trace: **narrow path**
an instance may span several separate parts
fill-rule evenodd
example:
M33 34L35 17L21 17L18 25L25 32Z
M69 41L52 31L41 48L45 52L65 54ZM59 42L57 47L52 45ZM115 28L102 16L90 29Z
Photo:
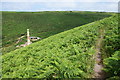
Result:
M21 40L21 39L25 37L26 36L23 36L19 37L16 43L17 45Z
M96 52L94 56L95 61L94 70L94 78L103 78L101 79L105 78L105 72L101 69L105 66L103 66L102 57L101 49L102 47L102 43L104 36L104 29L100 29L99 33L100 31L100 36L96 43Z

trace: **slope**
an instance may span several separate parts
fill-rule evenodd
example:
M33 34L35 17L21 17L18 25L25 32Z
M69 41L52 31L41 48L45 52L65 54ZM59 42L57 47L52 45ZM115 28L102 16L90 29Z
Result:
M75 26L80 26L94 21L102 19L111 15L112 14L106 13L92 12L88 12L70 11L50 11L52 12L47 11L45 12L3 12L2 15L2 21L3 27L2 27L3 32L2 36L3 44L2 42L3 47L2 51L4 52L2 53L7 53L16 49L16 45L18 45L22 44L26 42L26 29L29 28L30 30L30 35L33 36L37 36L43 39L55 34L71 29L77 27ZM18 38L19 38L24 35L25 36L20 42L16 44Z
M3 68L2 74L3 72L3 78L91 78L94 72L93 70L95 61L93 58L93 56L95 52L95 47L96 41L99 37L100 34L98 33L101 28L105 28L107 33L108 32L110 27L111 31L116 29L118 20L117 21L117 16L113 16L109 18L108 18L85 25L72 29L44 39L43 40L32 44L24 48L19 49L3 55ZM112 35L108 35L106 36L110 36Z

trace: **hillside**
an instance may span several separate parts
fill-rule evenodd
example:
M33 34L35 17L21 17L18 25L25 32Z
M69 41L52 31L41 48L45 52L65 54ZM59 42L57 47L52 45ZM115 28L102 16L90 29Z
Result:
M120 58L119 43L118 30L118 17L119 16L115 15L114 16L98 21L93 22L64 32L51 36L38 42L32 44L24 48L18 49L9 53L3 55L2 60L3 62L2 69L3 78L91 78L94 73L94 66L95 62L94 57L96 50L96 43L99 38L100 33L100 29L101 29L105 30L104 34L105 34L103 39L102 48L100 49L102 53L103 63L105 65L104 70L105 70L107 74L106 75L107 78L112 78L116 77L119 78L120 68L119 69L120 63Z
M79 26L95 21L111 16L111 14L109 13L91 12L87 12L71 11L50 11L52 12L47 11L45 12L2 12L2 32L3 30L2 38L3 42L2 43L3 46L2 53L7 53L16 49L16 46L22 44L26 42L26 33L26 29L30 29L30 35L33 36L37 36L43 39L58 33L74 28L78 26ZM17 43L18 38L22 37L20 36L25 36L21 41L22 42Z

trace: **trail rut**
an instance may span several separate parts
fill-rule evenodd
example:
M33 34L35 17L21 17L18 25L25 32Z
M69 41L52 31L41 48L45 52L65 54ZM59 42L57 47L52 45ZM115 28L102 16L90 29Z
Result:
M100 29L99 31L100 33L99 38L96 43L96 52L94 56L95 61L94 70L94 76L92 77L97 78L104 80L105 78L105 72L101 69L104 67L103 64L102 59L102 55L101 51L103 38L104 38L104 34L105 30L104 29Z

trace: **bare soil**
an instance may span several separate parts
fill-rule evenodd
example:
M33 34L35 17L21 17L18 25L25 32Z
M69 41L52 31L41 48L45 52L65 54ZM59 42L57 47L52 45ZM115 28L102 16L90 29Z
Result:
M104 31L105 30L101 29L100 29L99 33L100 31L100 36L96 43L96 52L94 56L95 60L94 70L94 74L93 77L98 79L99 78L103 80L105 79L105 72L102 70L104 66L103 67L102 55L101 51L103 38L104 38Z

